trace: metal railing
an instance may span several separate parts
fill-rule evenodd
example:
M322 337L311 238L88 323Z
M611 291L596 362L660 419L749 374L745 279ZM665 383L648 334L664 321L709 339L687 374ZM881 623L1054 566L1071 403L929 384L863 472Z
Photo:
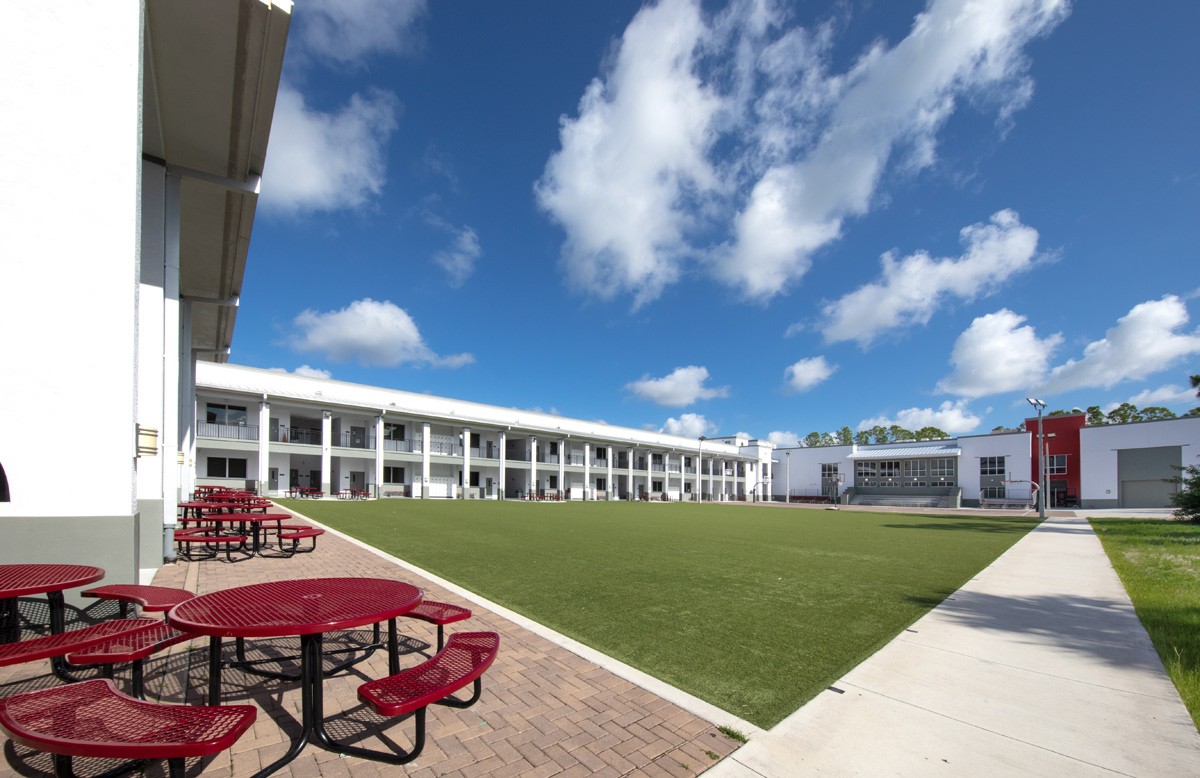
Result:
M366 433L343 432L335 436L334 445L347 448L368 449L373 450L375 447L375 434Z
M224 439L255 441L259 439L259 426L243 425L235 425L204 422L197 422L197 436Z
M271 442L296 443L310 445L321 445L322 441L321 429L287 428L280 427L271 431Z
M401 440L385 439L383 441L383 447L384 451L402 452L406 453L416 451L420 452L419 441Z

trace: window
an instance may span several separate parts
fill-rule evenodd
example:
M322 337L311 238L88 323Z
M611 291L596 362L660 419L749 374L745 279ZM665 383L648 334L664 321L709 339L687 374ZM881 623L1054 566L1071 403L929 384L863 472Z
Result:
M480 487L480 475L478 471L472 471L470 474L470 487Z
M549 455L557 455L558 451L558 444L555 442L551 442L549 445Z
M558 489L558 481L557 476L553 475L548 478L549 488L554 489Z
M878 463L878 474L882 477L896 477L900 475L901 469L900 461L882 461Z
M954 477L954 459L949 458L930 459L930 475L933 477Z
M384 439L401 441L405 440L405 426L401 424L384 423Z
M399 484L405 483L405 467L384 466L383 471L383 479L384 483Z
M657 492L663 492L663 481L652 481L652 491Z
M990 486L981 488L980 495L982 499L1005 499L1006 495L1006 490L1004 486Z
M471 433L470 438L470 447L477 449L480 447L480 433Z
M837 463L821 463L821 479L827 479L836 478L839 472Z
M1067 455L1049 455L1046 461L1049 475L1065 475L1067 472Z
M856 464L856 479L873 478L876 473L876 463L871 461L858 461Z
M1006 474L1006 459L1003 455L996 457L980 457L980 475L998 475L1002 476Z
M606 448L600 447L595 448L595 460L606 460L607 456ZM597 488L603 488L602 486Z
M927 460L921 459L915 459L913 460L905 460L903 466L903 473L904 477L913 478L922 478L927 476Z
M596 478L596 489L599 491L606 491L606 478Z
M247 408L243 406L236 406L220 404L208 403L206 418L208 423L236 425L245 425L247 420Z
M243 458L229 458L208 456L206 477L213 478L247 478L247 460Z
M684 493L691 493L692 489L692 485L691 482L685 482L684 485Z

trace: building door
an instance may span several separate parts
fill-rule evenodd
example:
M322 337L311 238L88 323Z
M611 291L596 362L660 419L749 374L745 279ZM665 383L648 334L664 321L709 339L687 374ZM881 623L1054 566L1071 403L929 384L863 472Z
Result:
M289 488L294 489L300 487L299 473L298 469L290 469L289 474Z
M353 490L360 490L365 491L366 482L365 481L365 472L352 472L350 474L350 488Z
M489 477L485 479L485 494L488 498L493 496L493 479ZM490 452L491 443L489 443L488 446Z
M272 491L278 490L278 468L273 467L269 469L269 474L268 489Z
M351 426L350 446L356 448L366 448L366 431L364 427L357 427Z
M310 480L309 483L309 487L313 489L318 489L322 486L321 473L319 470L311 470L309 476Z

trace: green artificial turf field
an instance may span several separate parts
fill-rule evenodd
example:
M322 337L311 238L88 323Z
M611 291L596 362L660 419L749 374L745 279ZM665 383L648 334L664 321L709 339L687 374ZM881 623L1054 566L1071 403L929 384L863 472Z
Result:
M976 574L1038 523L1036 517L991 517L831 511L743 505L687 504L470 502L422 500L383 500L366 502L280 501L285 505L496 602L763 727L771 727L884 644Z

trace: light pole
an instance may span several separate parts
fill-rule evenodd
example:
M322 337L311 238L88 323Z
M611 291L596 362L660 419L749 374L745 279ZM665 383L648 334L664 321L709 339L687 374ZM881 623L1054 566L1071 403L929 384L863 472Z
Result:
M1042 418L1043 410L1047 407L1045 403L1038 399L1027 398L1027 402L1037 409L1038 417L1038 441L1037 448L1039 455L1038 490L1038 502L1039 518L1045 519L1045 487L1043 474L1045 467L1045 458L1042 449L1043 444L1042 423Z

